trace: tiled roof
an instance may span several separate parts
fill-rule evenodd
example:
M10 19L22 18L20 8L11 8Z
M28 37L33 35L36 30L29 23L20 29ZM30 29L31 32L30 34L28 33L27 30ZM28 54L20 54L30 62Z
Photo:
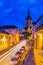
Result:
M43 29L43 24L40 25L40 26L36 28L36 31Z
M0 30L0 33L11 34L3 30Z
M38 21L31 23L34 25L35 25L40 21L43 16L43 14L36 20Z
M38 19L36 22L39 22L40 20L43 16L43 13Z
M34 25L38 22L32 22L33 26Z

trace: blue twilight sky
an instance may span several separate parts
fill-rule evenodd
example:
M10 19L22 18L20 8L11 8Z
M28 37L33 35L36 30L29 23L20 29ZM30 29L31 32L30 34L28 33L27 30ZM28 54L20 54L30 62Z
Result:
M13 25L13 24L20 28L21 30L26 24L26 19L28 12L28 7L30 10L30 12L32 19L33 22L37 20L40 15L43 14L43 0L0 0L0 25L7 25L8 24Z

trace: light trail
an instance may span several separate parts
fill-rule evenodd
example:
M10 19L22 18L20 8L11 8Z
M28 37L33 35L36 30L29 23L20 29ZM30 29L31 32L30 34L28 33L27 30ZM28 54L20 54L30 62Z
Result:
M5 61L9 61L15 54L22 46L25 46L26 42L26 40L24 40L22 41L14 47L13 48L13 49L9 51L4 54L4 58L3 56L0 60L0 62ZM7 53L7 54L6 55L6 53Z

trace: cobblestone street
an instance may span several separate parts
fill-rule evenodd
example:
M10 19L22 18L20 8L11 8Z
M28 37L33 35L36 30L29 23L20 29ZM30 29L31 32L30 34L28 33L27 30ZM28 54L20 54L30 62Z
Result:
M29 51L31 52L27 52L29 53L27 54L25 60L20 64L23 65L37 65L35 64L34 53L34 49L33 48Z

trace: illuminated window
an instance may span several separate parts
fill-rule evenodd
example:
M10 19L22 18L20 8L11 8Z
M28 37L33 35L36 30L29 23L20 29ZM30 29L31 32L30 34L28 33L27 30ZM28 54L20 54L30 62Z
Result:
M3 35L0 35L0 39L3 38Z

